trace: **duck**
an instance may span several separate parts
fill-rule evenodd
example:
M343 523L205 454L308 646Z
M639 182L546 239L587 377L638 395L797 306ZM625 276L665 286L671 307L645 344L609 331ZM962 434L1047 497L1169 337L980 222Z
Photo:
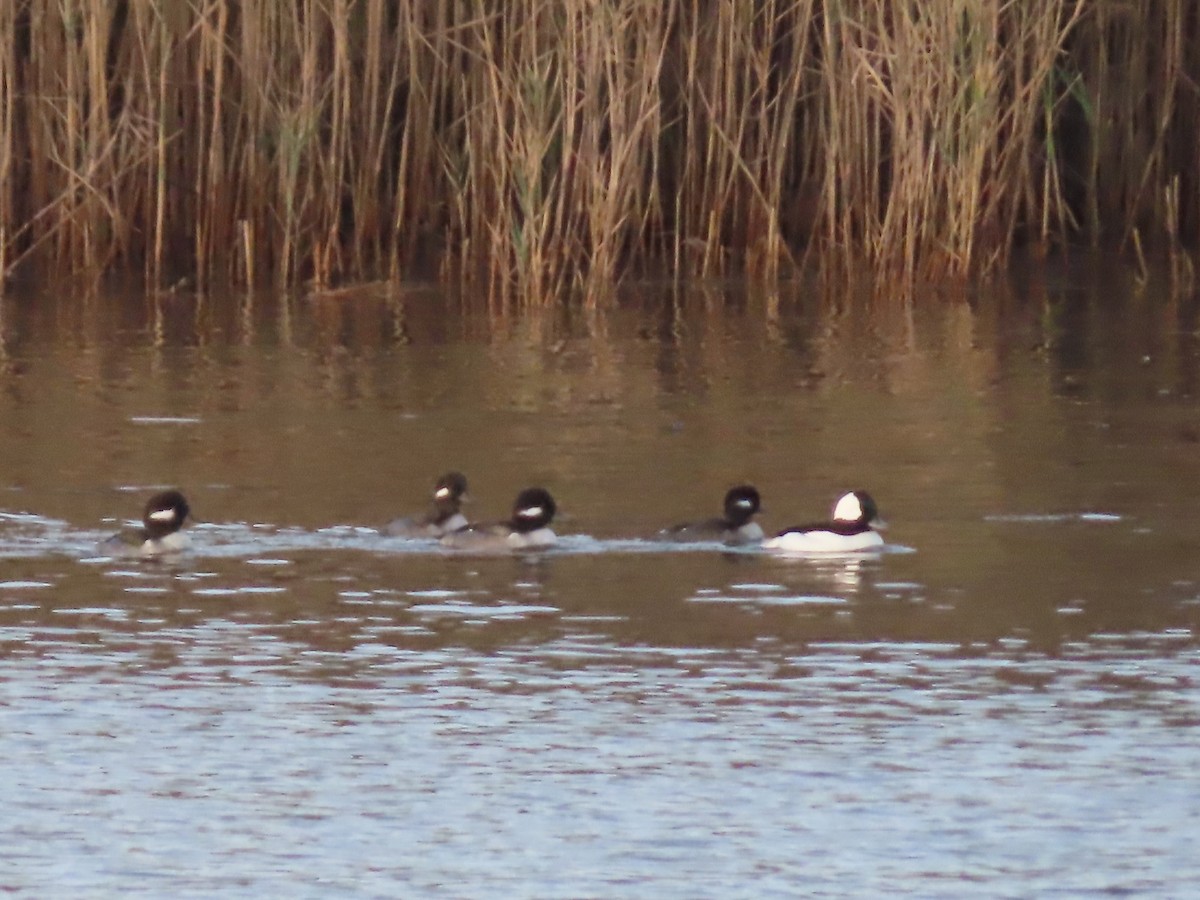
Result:
M451 471L440 476L434 484L431 507L426 513L416 516L397 518L382 528L384 535L415 538L440 538L447 534L466 528L469 523L460 506L469 499L467 492L467 479L461 472Z
M184 495L176 489L156 493L147 500L144 507L141 526L119 532L106 539L100 546L105 552L128 556L137 555L148 557L180 552L189 546L189 538L181 530L190 512L190 508Z
M881 548L885 543L879 531L887 526L881 519L876 502L866 491L855 490L843 494L834 505L831 521L789 527L763 542L764 549L811 553L850 553Z
M488 524L474 524L444 535L441 539L442 546L458 550L468 550L481 553L546 549L556 544L558 538L549 526L557 510L556 503L548 491L538 486L522 490L516 497L510 520Z
M751 519L762 509L760 495L754 486L743 484L730 488L724 496L723 504L724 516L697 522L680 524L663 530L658 535L659 539L675 541L719 541L729 544L749 544L763 541L764 533L760 525Z

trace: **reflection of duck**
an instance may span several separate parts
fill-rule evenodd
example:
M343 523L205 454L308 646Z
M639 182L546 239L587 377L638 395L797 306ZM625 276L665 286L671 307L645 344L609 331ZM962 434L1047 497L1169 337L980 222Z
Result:
M847 553L879 548L885 543L878 530L887 526L880 518L876 504L872 497L864 491L852 491L842 496L834 507L832 521L796 526L786 529L763 543L764 548L797 552L828 553Z
M729 489L723 500L724 516L693 523L684 523L664 530L658 534L663 539L679 541L721 541L732 544L752 543L763 540L763 532L760 526L751 520L760 509L760 495L754 487L747 485L740 485Z
M839 558L836 556L818 561L812 565L817 569L818 575L839 590L852 593L858 591L862 586L864 562L861 554Z
M467 500L467 480L463 474L455 471L443 475L435 482L431 510L422 516L397 518L384 527L383 533L390 536L437 538L466 527L469 523L460 509L462 503Z
M122 555L135 555L152 556L182 551L189 545L188 539L181 529L190 511L187 501L179 491L172 490L154 494L145 505L141 527L122 531L105 540L100 547L104 552Z
M556 511L556 504L549 492L541 488L529 488L520 492L515 501L511 519L500 523L473 525L445 535L440 539L443 545L451 548L481 552L495 552L507 550L522 550L543 549L554 545L558 541L555 534L549 527Z

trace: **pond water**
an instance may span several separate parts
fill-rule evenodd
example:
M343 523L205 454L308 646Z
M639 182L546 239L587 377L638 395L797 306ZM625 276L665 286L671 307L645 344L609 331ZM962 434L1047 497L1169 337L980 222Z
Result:
M24 897L394 896L631 897L1186 895L1200 883L1200 687L1200 336L1195 303L1132 288L1099 265L1022 278L1002 294L871 309L797 288L766 294L739 286L645 287L604 313L497 314L423 290L365 289L332 297L158 297L55 291L0 300L0 890ZM726 487L757 484L767 531L824 516L842 489L870 489L890 524L885 552L822 560L645 541L658 527L717 513ZM422 509L435 476L455 467L470 477L473 518L500 518L521 486L544 484L559 500L562 547L533 557L474 557L377 532L393 516ZM96 543L137 514L152 489L180 486L195 512L190 553L165 561L113 560Z

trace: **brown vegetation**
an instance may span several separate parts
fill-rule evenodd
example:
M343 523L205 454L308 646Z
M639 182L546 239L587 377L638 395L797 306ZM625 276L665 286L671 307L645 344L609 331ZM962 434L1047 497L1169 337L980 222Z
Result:
M896 283L983 273L1002 264L1019 241L1040 247L1081 237L1132 245L1159 238L1184 273L1200 224L1199 3L1170 0L929 0L445 0L6 0L0 4L0 278L25 263L88 271L139 269L156 285L186 274L199 281L336 283L434 270L500 297L536 304L574 291L594 301L624 274L656 271L774 278L809 260L827 274L869 269Z

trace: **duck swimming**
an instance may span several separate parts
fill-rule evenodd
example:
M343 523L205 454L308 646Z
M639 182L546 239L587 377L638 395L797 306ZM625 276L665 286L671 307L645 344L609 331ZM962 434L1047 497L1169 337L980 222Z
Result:
M787 528L763 542L764 549L818 553L848 553L880 548L885 544L879 530L887 526L880 518L875 500L866 491L856 490L844 494L834 506L831 521L814 523Z

